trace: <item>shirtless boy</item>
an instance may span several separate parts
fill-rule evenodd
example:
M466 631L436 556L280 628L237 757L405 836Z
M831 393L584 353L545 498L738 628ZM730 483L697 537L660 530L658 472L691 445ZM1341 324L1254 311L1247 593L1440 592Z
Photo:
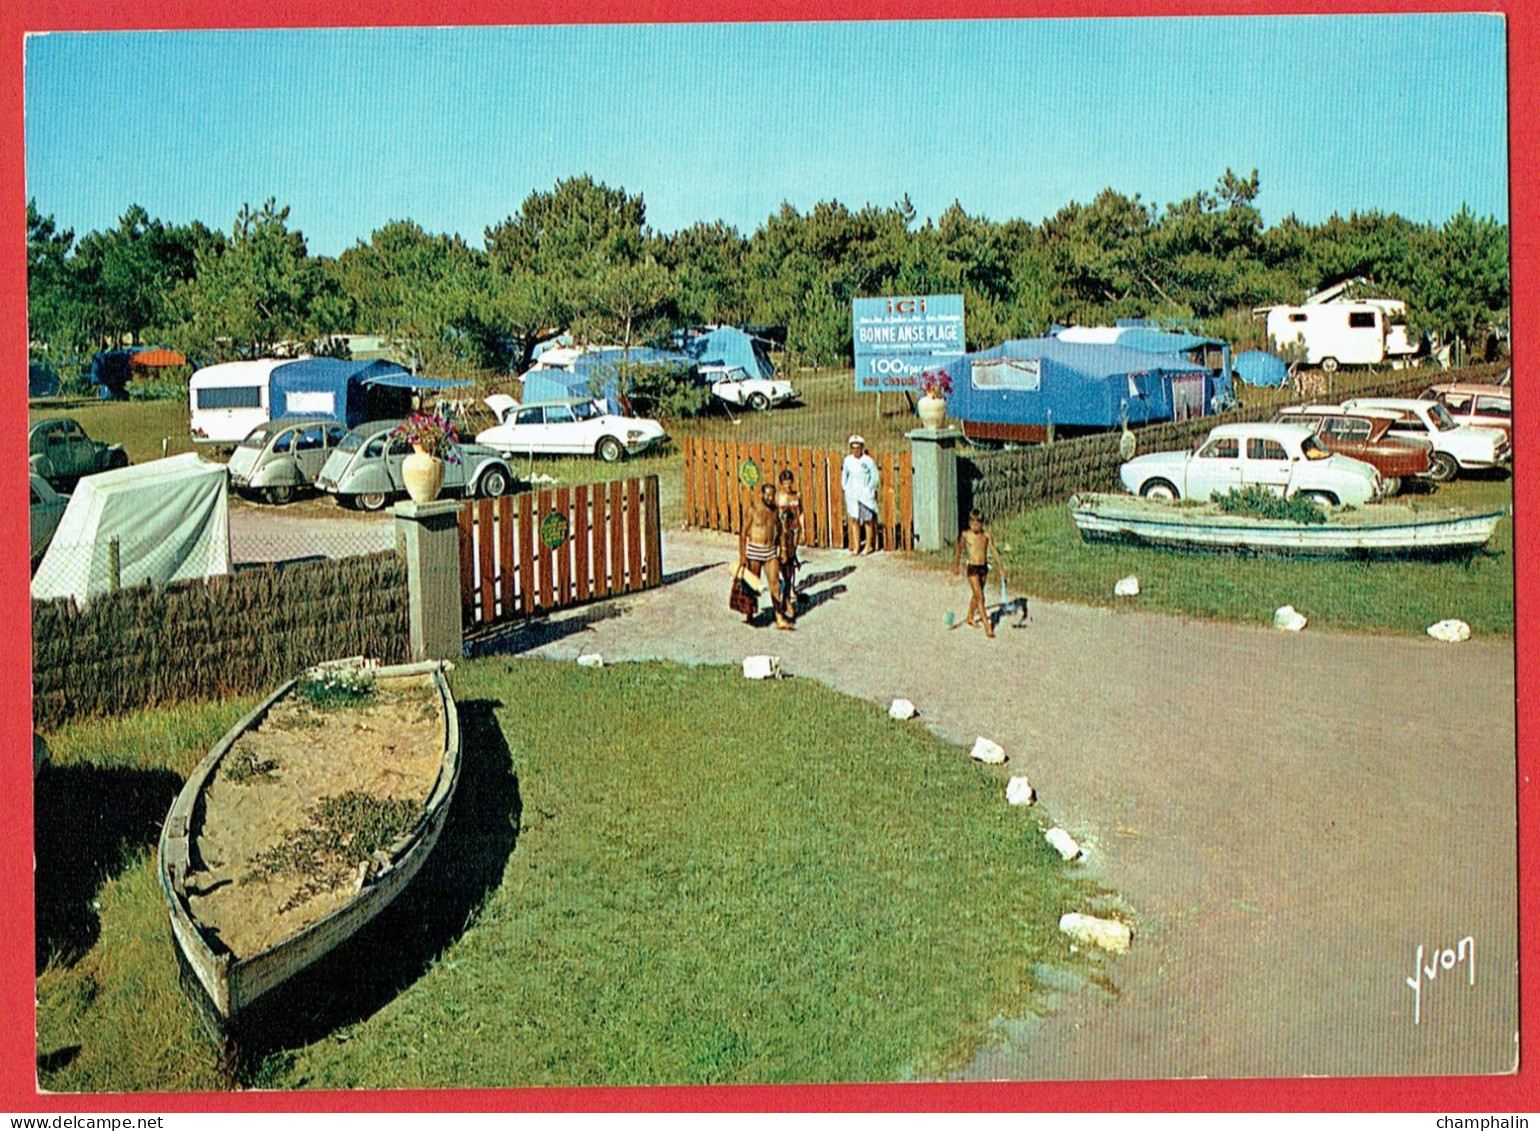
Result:
M989 572L988 555L992 550L1001 573L1002 584L1005 580L1005 571L998 549L986 527L982 514L976 509L969 514L968 528L960 533L952 573L956 578L965 553L967 557L967 575L971 592L969 609L964 623L983 627L987 636L992 639L995 635L992 624L985 610L984 582Z
M776 505L776 486L770 482L764 482L754 496L740 531L739 546L739 565L765 581L771 598L777 629L791 630L794 626L785 608L786 603L781 591L779 572L780 517ZM752 621L752 615L745 620Z

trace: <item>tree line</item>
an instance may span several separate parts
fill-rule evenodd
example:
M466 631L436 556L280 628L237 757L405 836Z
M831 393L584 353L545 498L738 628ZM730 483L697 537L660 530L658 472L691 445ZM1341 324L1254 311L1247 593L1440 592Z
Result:
M1252 306L1294 302L1329 283L1363 276L1380 294L1406 300L1413 331L1479 345L1509 317L1508 226L1464 208L1439 225L1372 210L1308 224L1291 215L1266 227L1256 204L1260 179L1226 170L1213 187L1163 208L1107 187L1087 203L1071 202L1039 223L972 216L955 202L937 218L919 221L908 196L886 207L822 202L805 212L785 203L749 236L720 221L704 221L667 235L649 227L644 198L579 175L528 195L515 213L485 229L480 247L403 219L388 223L336 257L314 256L276 199L242 207L228 231L165 223L132 205L113 228L79 237L28 202L28 323L34 355L60 362L106 347L148 342L170 346L201 362L268 355L284 344L317 343L342 332L381 335L432 372L521 371L542 339L556 333L627 346L652 341L678 326L715 322L777 328L792 364L837 365L851 363L850 299L883 294L963 293L969 350L1044 332L1053 324L1099 325L1137 316L1185 326L1248 346L1266 345Z

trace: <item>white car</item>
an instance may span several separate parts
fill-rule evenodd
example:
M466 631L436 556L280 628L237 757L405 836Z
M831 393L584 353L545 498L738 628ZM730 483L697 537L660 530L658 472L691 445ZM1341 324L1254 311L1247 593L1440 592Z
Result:
M1380 498L1384 489L1380 473L1368 463L1326 451L1309 425L1282 423L1226 424L1213 429L1196 452L1180 451L1159 452L1139 457L1122 464L1119 476L1130 493L1157 499L1191 498L1205 500L1234 488L1259 484L1287 496L1298 495L1326 505L1362 505Z
M582 398L566 398L520 404L505 396L493 396L486 401L500 423L477 434L476 442L510 456L518 454L590 455L611 463L665 443L668 435L656 420L609 414L596 402Z
M700 371L703 377L710 381L710 389L715 396L731 405L761 411L796 399L798 395L789 381L771 378L752 377L741 367L725 367L703 366Z
M30 476L30 560L35 567L47 550L69 501L68 497L57 493L40 474L33 472Z
M1460 470L1474 470L1490 468L1505 464L1511 459L1511 447L1502 429L1460 425L1442 403L1408 398L1359 398L1342 403L1345 409L1375 409L1396 411L1402 419L1390 429L1390 434L1428 440L1433 445L1429 477L1441 483L1453 479Z

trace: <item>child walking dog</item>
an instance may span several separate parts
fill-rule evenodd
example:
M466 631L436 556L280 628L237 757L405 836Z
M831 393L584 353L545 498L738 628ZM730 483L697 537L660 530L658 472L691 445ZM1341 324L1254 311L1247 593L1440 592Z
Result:
M967 558L967 574L970 590L970 602L964 623L983 627L987 636L992 639L995 635L992 622L986 611L984 583L989 573L989 556L992 550L1000 572L1002 588L1007 581L1002 558L980 511L974 510L969 515L968 528L959 534L952 574L957 578L965 553Z

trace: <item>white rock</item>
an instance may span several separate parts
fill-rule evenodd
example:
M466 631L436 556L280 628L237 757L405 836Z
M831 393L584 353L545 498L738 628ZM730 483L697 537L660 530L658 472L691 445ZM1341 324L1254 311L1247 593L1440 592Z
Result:
M1096 946L1103 950L1117 954L1126 953L1130 946L1132 934L1128 926L1120 922L1077 913L1067 913L1059 920L1059 929L1080 944Z
M605 665L601 654L593 653L581 655L577 658L577 664L588 668L601 668Z
M914 704L906 699L898 698L893 700L889 710L890 719L903 720L911 719L917 716L918 712Z
M1137 596L1140 592L1140 586L1137 576L1130 575L1117 581L1114 587L1114 596L1126 597Z
M1006 761L1004 750L1000 745L984 737L978 736L970 753L971 757L980 762L990 764L999 764Z
M782 678L780 656L757 655L747 657L743 660L743 674L745 678L754 679Z
M1008 803L1014 806L1032 805L1036 798L1035 791L1026 776L1014 776L1008 781L1005 792Z
M1049 844L1058 852L1065 861L1072 861L1082 856L1082 849L1070 834L1062 828L1056 826L1044 831L1044 835Z
M1457 619L1444 619L1428 627L1427 634L1435 639L1446 642L1461 642L1469 639L1471 635L1471 629L1467 623Z
M1273 622L1274 627L1281 630L1296 632L1301 631L1308 623L1307 618L1301 614L1291 605L1285 605L1276 610Z

